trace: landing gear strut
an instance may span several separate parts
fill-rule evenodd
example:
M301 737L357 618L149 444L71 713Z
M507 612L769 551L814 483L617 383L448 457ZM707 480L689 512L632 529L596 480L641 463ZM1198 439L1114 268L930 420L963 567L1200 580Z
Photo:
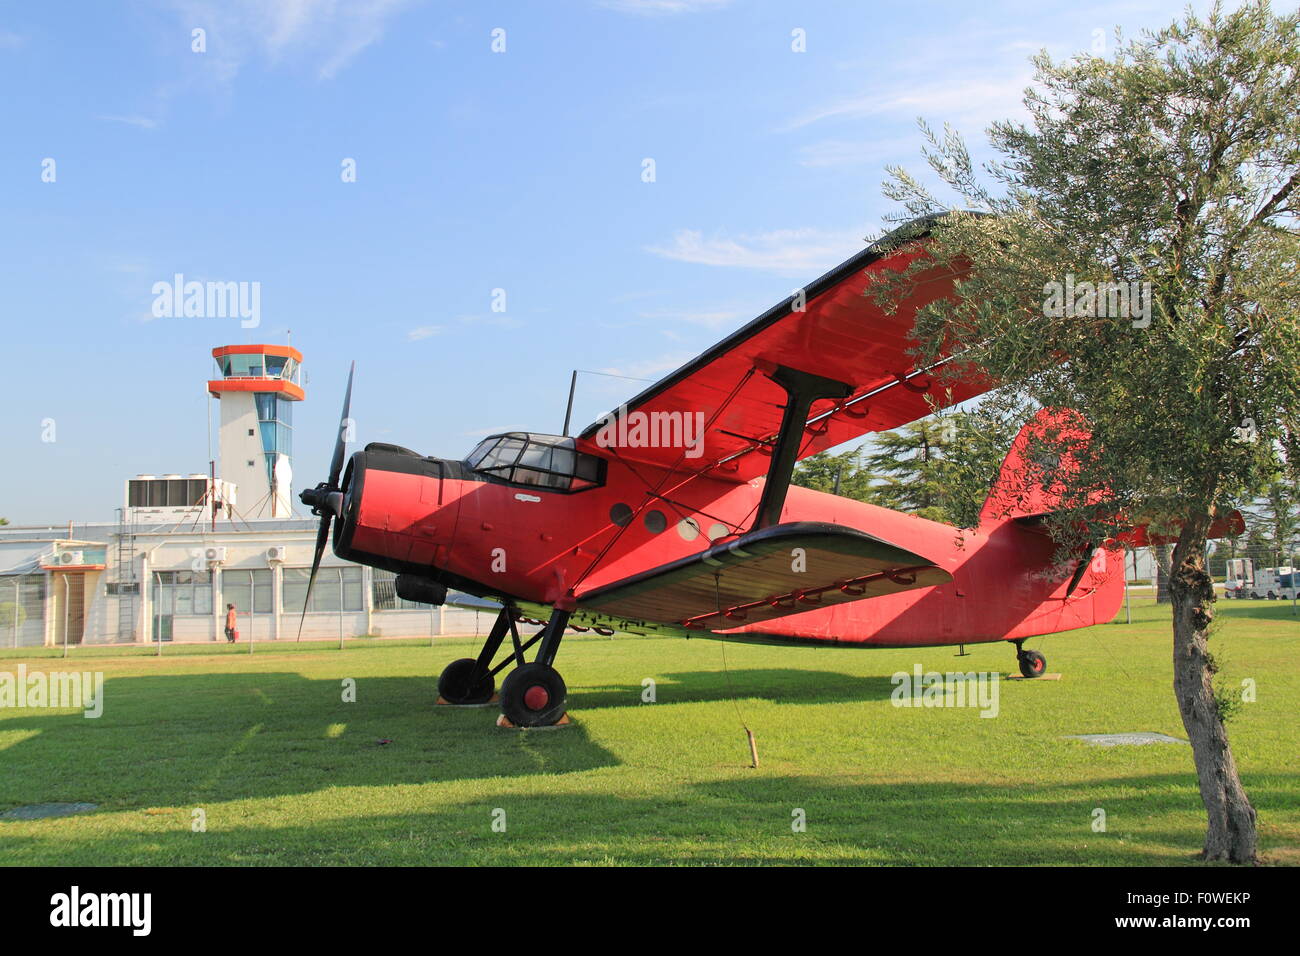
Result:
M499 614L477 658L454 661L444 669L438 683L439 695L451 704L477 704L490 702L495 686L495 676L513 663L516 667L501 684L500 703L502 713L513 725L525 727L552 726L564 716L568 689L553 664L571 612L556 608L542 629L526 641L521 640L517 625L519 611L513 604L506 604ZM513 643L511 653L497 665L492 663L507 634ZM523 653L539 641L540 645L534 662L527 662Z
M1046 672L1046 659L1044 655L1034 650L1024 650L1023 645L1023 640L1013 642L1016 644L1019 669L1023 677L1029 679L1041 677Z

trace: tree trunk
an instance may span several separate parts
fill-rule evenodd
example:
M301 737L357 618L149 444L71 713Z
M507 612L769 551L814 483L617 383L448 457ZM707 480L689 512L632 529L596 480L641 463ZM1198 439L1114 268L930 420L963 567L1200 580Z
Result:
M1203 859L1255 864L1257 847L1256 814L1242 786L1213 689L1215 666L1207 645L1213 614L1214 595L1212 581L1205 568L1205 541L1211 518L1209 507L1190 517L1183 527L1173 555L1170 592L1173 614L1174 688L1183 724L1190 740L1201 796L1209 817Z

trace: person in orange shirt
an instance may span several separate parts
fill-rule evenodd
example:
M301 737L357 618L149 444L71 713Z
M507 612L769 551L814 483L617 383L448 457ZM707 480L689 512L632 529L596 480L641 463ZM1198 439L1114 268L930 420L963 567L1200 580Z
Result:
M234 643L237 638L237 612L233 603L228 603L225 626L225 635L228 643Z

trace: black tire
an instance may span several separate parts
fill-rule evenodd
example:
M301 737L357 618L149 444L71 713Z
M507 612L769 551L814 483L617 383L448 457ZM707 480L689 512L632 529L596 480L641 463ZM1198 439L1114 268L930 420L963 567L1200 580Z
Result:
M1267 600L1277 600L1277 595L1271 590L1267 592Z
M1043 675L1046 670L1046 657L1039 652L1031 650L1024 650L1018 656L1019 668L1022 676L1028 679L1037 678Z
M564 714L567 697L567 688L560 674L550 666L532 661L518 667L507 676L502 685L500 699L502 714L514 725L524 727L550 726L556 724Z
M490 701L495 690L495 681L491 674L486 674L475 683L471 685L477 664L476 660L467 658L454 661L445 667L438 680L438 694L449 703L459 705L482 704Z

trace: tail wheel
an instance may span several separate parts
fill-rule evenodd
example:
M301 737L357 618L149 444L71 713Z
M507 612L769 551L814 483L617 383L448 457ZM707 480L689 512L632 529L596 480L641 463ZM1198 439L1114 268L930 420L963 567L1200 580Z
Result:
M514 725L526 727L550 726L557 723L564 714L567 697L567 688L560 674L552 667L536 662L520 665L507 676L502 685L500 702L503 715Z
M1039 652L1031 650L1025 650L1018 654L1019 669L1024 678L1038 678L1046 671L1046 657Z
M447 702L460 705L488 703L491 699L495 688L495 681L491 674L484 674L476 680L477 663L474 659L466 658L453 661L444 669L438 680L438 693Z

